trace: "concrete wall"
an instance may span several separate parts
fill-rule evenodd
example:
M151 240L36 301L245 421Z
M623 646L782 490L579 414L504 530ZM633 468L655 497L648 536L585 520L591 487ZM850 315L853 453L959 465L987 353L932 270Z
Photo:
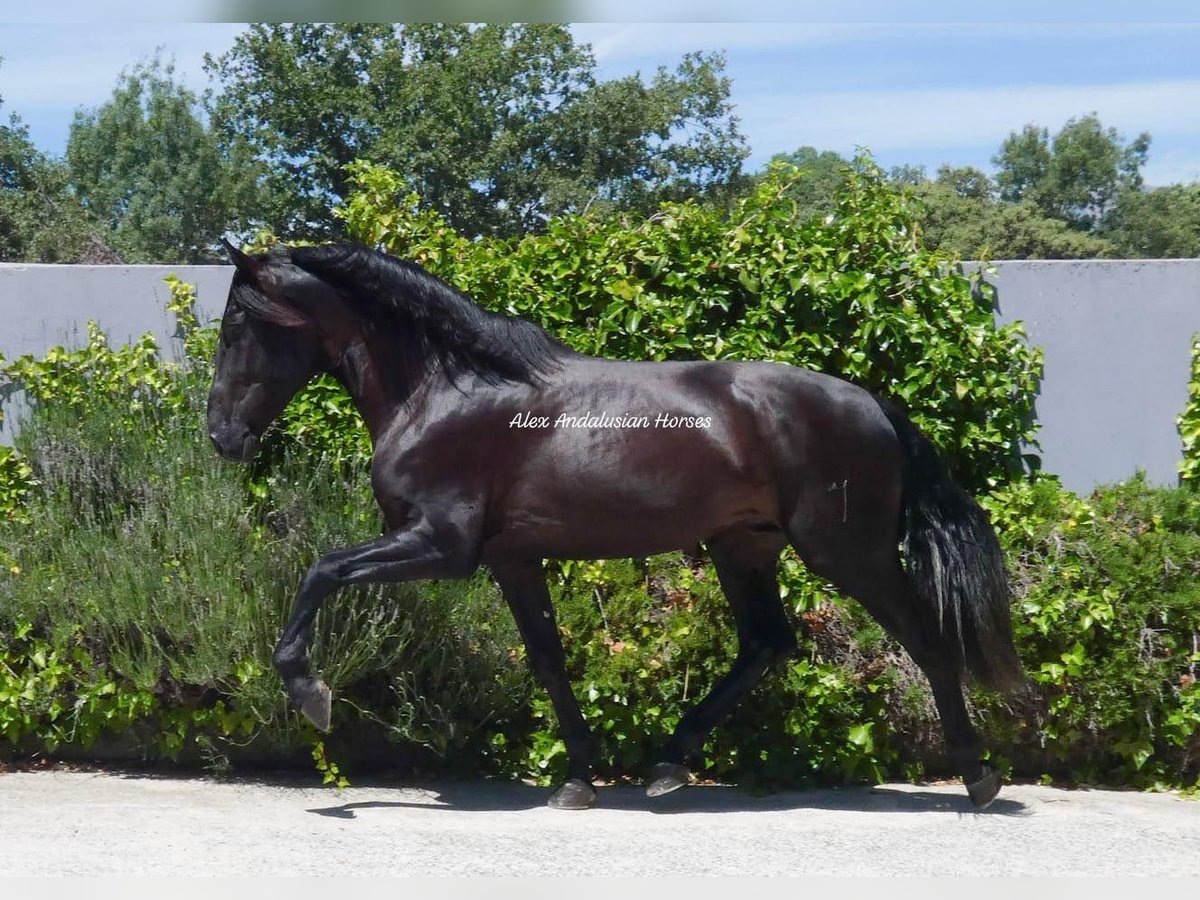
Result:
M170 293L163 280L169 273L197 286L197 311L202 321L219 318L223 310L234 269L230 266L79 266L0 263L0 353L9 360L26 354L40 355L53 346L78 347L86 341L86 324L89 319L98 321L114 343L126 342L152 331L168 355L174 355L172 316L165 310ZM4 421L0 425L0 443L10 443L14 426L20 419L25 407L18 396L3 404Z
M1177 484L1177 464L1183 452L1175 420L1186 405L1191 336L1200 330L1200 260L1136 260L1128 261L1011 261L996 263L997 275L988 279L997 289L998 321L1022 320L1032 343L1045 349L1045 373L1036 405L1044 470L1060 475L1068 488L1085 493L1096 485L1126 479L1141 467L1153 482L1165 485Z
M997 288L999 321L1023 320L1032 342L1045 348L1045 377L1037 403L1044 468L1060 475L1070 488L1086 492L1097 484L1125 479L1142 467L1156 483L1174 484L1181 448L1175 422L1186 401L1190 336L1200 330L1200 260L1157 261L1013 261L996 263L997 275L988 278ZM229 266L53 266L0 264L0 352L10 359L25 353L39 354L56 344L77 345L84 337L86 320L96 318L116 342L152 331L169 350L173 326L164 308L169 294L162 278L171 273L197 285L201 317L219 317L233 272ZM11 419L0 430L0 441L8 442Z
M220 318L234 270L231 266L79 266L0 263L0 353L10 359L26 354L37 355L56 345L73 346L86 339L86 322L90 319L98 320L114 342L122 342L152 331L166 348L175 329L166 308L170 293L163 279L171 273L196 286L200 317Z

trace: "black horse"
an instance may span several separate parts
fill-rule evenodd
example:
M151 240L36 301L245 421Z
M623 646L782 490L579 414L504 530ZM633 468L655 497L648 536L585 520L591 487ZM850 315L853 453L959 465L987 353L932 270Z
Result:
M250 257L226 243L236 270L223 319L208 412L211 439L224 458L251 461L262 433L310 378L328 370L348 389L373 438L372 486L387 523L383 537L322 556L307 572L273 658L293 703L322 731L330 727L331 691L309 668L308 649L314 617L323 601L344 584L469 577L482 563L491 569L519 626L532 670L552 700L569 755L569 776L549 800L557 808L593 806L593 738L573 695L543 571L543 560L637 557L705 545L734 614L740 648L731 670L680 722L652 773L647 794L658 796L687 784L689 757L776 661L789 656L798 645L779 596L776 567L789 541L809 568L858 601L902 644L930 680L951 759L976 805L987 805L1000 789L999 773L981 760L982 748L963 701L962 682L967 673L994 687L1012 689L1024 681L1012 642L1008 584L997 539L984 512L953 482L931 446L901 411L853 384L822 374L765 362L622 362L576 354L524 319L492 314L417 265L353 244L282 248Z

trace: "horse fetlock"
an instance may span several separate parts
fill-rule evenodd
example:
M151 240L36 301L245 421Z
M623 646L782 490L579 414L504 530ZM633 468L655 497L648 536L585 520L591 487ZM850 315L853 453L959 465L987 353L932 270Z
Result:
M272 657L272 664L278 674L287 682L308 676L308 662L303 648L293 644L280 643L275 650Z
M964 778L968 794L973 804L980 809L986 808L995 798L999 793L1002 783L1000 772L986 763L981 763L980 768L982 773L978 779L973 781L968 781Z

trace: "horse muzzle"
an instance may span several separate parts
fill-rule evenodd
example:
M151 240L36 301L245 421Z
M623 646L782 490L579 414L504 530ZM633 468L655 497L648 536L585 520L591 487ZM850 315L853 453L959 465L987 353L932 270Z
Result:
M254 459L259 447L259 437L248 428L242 427L226 427L210 429L210 438L218 454L224 459L232 462L249 463Z

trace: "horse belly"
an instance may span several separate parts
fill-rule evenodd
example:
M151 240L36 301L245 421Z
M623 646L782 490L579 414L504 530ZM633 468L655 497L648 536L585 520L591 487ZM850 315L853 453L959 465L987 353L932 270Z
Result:
M779 519L778 498L765 476L701 438L670 439L632 443L623 447L592 446L587 454L568 457L580 461L570 466L528 466L523 477L508 493L503 524L494 546L545 558L599 559L649 555L679 549L691 549L715 533L739 525L774 525Z

